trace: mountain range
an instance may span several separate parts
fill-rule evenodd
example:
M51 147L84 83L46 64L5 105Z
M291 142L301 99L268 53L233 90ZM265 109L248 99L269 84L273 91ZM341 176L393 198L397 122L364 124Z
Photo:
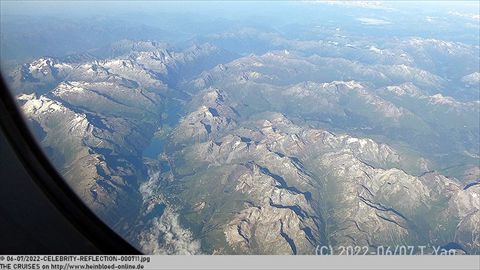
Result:
M462 253L480 253L480 81L478 48L457 42L415 37L373 44L361 39L354 41L338 35L330 40L310 41L286 38L274 33L245 28L234 33L226 32L197 40L191 47L177 48L161 42L122 40L92 52L58 57L41 57L12 69L6 77L35 135L52 161L78 196L110 226L145 253L180 254L314 254L318 246L364 246L373 251L382 246L424 245L431 254L436 246L452 246ZM250 48L244 44L263 49L247 53Z

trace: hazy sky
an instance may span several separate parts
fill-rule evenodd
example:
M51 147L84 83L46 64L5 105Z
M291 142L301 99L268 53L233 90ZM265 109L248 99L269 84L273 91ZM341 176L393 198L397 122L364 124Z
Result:
M53 15L66 16L89 15L116 15L124 13L132 13L139 12L143 13L168 12L202 13L206 12L214 16L234 16L249 15L259 13L272 12L272 8L285 11L295 6L314 5L324 1L210 1L10 1L1 1L1 11L2 15ZM470 1L365 1L362 6L382 6L401 9L407 9L411 8L416 9L438 11L479 13L479 1L474 0ZM356 1L351 2L343 1L326 1L324 4L344 6L359 6L363 4Z
M334 29L339 27L356 34L361 26L364 33L388 36L397 35L413 35L453 40L473 44L478 43L479 7L479 1L391 1L379 2L331 1L327 2L311 1L77 1L0 1L1 20L0 43L3 57L18 58L30 56L29 51L34 56L46 54L59 55L66 53L65 48L71 53L106 44L123 38L138 39L152 39L178 44L209 34L230 31L242 27L252 27L268 32L279 31L294 38L313 39L322 38L313 34L299 31L298 25L314 27L320 25ZM67 43L79 38L83 42ZM380 25L385 27L371 27Z

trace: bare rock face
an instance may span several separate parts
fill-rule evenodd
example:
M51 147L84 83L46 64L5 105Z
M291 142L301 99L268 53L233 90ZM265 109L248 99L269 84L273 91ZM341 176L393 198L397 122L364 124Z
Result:
M226 244L236 253L249 254L312 254L317 245L350 246L367 246L373 249L382 245L397 245L401 243L424 243L431 240L430 245L444 245L449 242L470 243L468 250L478 250L476 236L467 237L464 233L478 230L478 225L473 225L477 217L477 205L470 202L476 195L462 196L460 182L433 172L416 175L404 168L406 159L413 158L397 151L389 145L378 143L368 138L358 138L343 134L337 134L324 130L294 125L285 115L278 113L264 113L256 119L241 122L241 127L221 126L208 138L193 143L183 155L188 164L194 164L196 174L202 175L215 168L235 168L229 179L235 183L235 192L241 194L245 202L223 227ZM440 224L436 219L447 214L451 216L448 222L456 223L455 227L445 228L448 224ZM445 235L446 231L459 236L455 237L426 237L425 232L431 235L438 233ZM423 170L428 162L420 158L414 170ZM450 210L437 211L448 204ZM180 125L175 134L182 134ZM218 116L229 114L224 110ZM238 115L237 124L243 119Z
M315 214L304 194L290 190L272 177L256 164L251 163L241 170L235 190L251 196L248 207L237 214L225 229L226 241L240 252L255 254L309 254L314 250L319 234Z
M294 254L312 254L312 250L315 249L313 244L309 242L307 235L303 230L311 228L304 226L304 222L296 215L284 208L259 208L253 207L244 210L228 225L225 232L227 241L234 249L238 248L240 253L255 254L281 254L285 255Z
M480 226L478 225L480 221L480 186L477 181L477 184L456 189L449 201L449 206L447 211L451 216L444 216L455 225L457 229L454 236L455 242L467 248L467 250L478 251L480 246Z
M333 223L343 230L341 234L334 232L331 240L340 245L380 245L384 243L392 244L405 241L410 232L406 213L412 213L426 200L425 195L427 191L420 181L398 169L391 169L387 170L377 169L357 159L350 154L328 154L322 158L321 163L327 171L332 172L327 181L336 189L342 191L332 198L332 203L340 208L333 217ZM343 179L341 182L331 179Z
M228 129L235 126L236 113L232 107L225 105L225 100L229 98L225 93L217 89L209 88L211 89L206 89L202 97L202 105L195 110L187 115L181 122L174 135L177 142L188 141L188 140L203 141L211 137L215 134L222 130Z
M411 112L388 101L382 98L371 91L369 91L367 87L355 81L334 81L330 83L321 83L307 82L301 83L293 87L286 89L282 94L290 98L303 100L303 102L314 102L322 107L322 108L334 111L341 111L338 107L340 100L349 99L354 99L364 104L364 108L369 108L378 115L393 120L398 120L403 117L411 115Z
M129 214L133 206L138 204L138 197L129 191L135 187L134 175L136 170L132 164L126 160L117 158L120 153L127 155L136 155L138 144L145 143L145 139L138 133L132 129L133 125L127 121L119 119L104 119L73 111L60 102L44 96L37 97L33 94L20 96L18 100L22 103L22 109L29 119L35 123L36 132L44 133L41 143L46 148L54 163L60 170L74 190L90 207L110 224L114 225L119 221L115 218L122 212ZM124 140L137 141L131 145ZM113 167L112 159L117 159Z

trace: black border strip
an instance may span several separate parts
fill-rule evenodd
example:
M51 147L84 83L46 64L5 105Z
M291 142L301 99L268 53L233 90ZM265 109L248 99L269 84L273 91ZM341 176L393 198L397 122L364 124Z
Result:
M89 209L67 184L62 177L50 162L37 142L31 133L24 118L17 105L14 97L8 89L0 73L0 126L5 134L9 143L15 151L18 157L36 184L62 215L100 251L105 254L141 254L138 250L131 245L116 233Z

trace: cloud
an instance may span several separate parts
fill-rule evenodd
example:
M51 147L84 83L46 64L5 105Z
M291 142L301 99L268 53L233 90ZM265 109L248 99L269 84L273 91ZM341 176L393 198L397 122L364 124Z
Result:
M385 20L373 18L361 17L363 18L358 18L356 19L362 23L360 24L369 25L388 25L392 23L390 22Z
M161 171L154 169L148 171L149 177L148 181L142 183L139 190L143 198L144 204L144 218L149 215L160 204L164 204L164 208L160 216L149 218L142 223L141 229L137 239L141 250L146 254L157 254L180 255L201 254L201 245L199 240L193 239L193 233L188 229L181 226L179 219L179 215L171 206L167 205L158 189L162 186L158 183L162 180L160 176Z
M201 245L199 240L194 240L191 231L182 227L179 222L178 216L171 207L167 207L161 217L157 217L148 222L149 223L139 235L141 250L146 254L182 255L186 255L201 254Z
M466 13L462 13L455 11L454 12L450 12L447 14L454 16L460 17L472 20L476 20L476 21L480 20L480 14Z
M305 1L303 2L318 4L336 5L337 6L351 7L364 8L373 9L392 10L392 8L388 7L386 7L382 1L325 1L321 0L319 1Z

